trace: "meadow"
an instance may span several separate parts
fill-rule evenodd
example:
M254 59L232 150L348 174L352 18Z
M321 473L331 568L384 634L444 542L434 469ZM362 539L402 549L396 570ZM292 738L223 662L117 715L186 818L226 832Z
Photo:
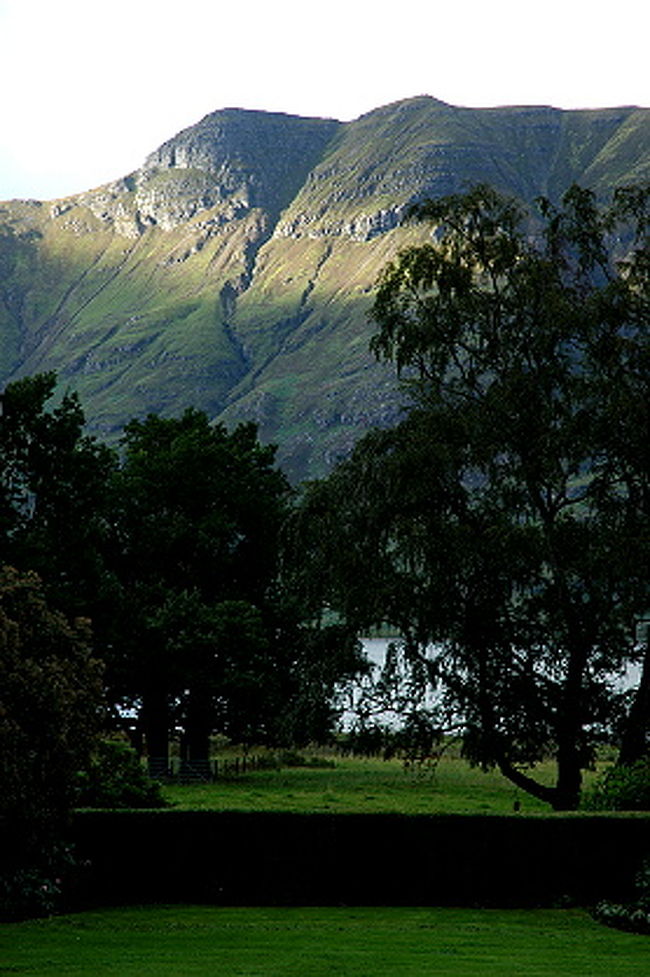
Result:
M0 926L0 974L20 974L24 977L111 977L294 977L395 977L483 977L487 974L512 977L636 977L647 972L650 950L647 938L599 926L581 910L485 910L434 908L237 908L169 906L152 908L116 909Z
M512 814L515 809L524 815L550 813L548 805L518 790L496 770L486 772L471 766L455 752L443 755L438 764L406 767L400 759L361 758L330 754L304 757L308 765L249 770L242 774L222 777L208 784L166 783L163 792L166 800L179 809L339 813L462 814ZM554 765L549 761L536 768L535 775L544 782L553 783ZM587 773L586 781L587 788L597 775L596 771Z
M20 974L24 977L211 977L334 977L482 977L486 974L515 977L635 977L649 969L650 945L646 937L604 927L579 908L523 910L432 907L257 907L158 905L101 909L0 926L0 974ZM365 759L322 753L304 755L304 764L250 769L207 784L164 784L165 798L178 809L364 813L449 813L510 814L518 801L523 816L549 813L544 804L520 794L497 772L481 772L451 751L434 766L408 768L399 760ZM537 774L550 781L555 771L548 763Z

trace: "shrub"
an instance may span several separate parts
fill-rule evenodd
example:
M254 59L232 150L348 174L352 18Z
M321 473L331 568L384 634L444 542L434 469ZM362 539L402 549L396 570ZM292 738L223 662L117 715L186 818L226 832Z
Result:
M628 765L614 766L607 769L584 799L583 806L589 810L616 810L645 811L650 810L650 756Z
M285 750L279 754L278 759L279 766L290 767L298 767L313 768L330 769L335 767L335 762L322 757L316 756L307 757L302 754L292 750Z
M636 878L637 898L630 903L621 904L603 901L597 904L593 912L593 916L597 921L609 926L630 931L646 934L650 934L650 861L645 860Z
M0 569L0 918L17 918L51 912L61 892L68 860L64 842L70 805L73 801L77 770L86 765L103 718L102 667L92 656L88 621L70 622L47 603L42 583L37 576L5 566Z
M59 841L50 841L38 852L31 852L27 859L20 853L19 857L4 859L3 870L0 874L0 921L15 921L33 917L46 916L61 908L61 900L70 881L76 877L80 869L72 846Z
M79 773L76 807L126 808L142 808L166 806L159 783L150 779L141 764L134 750L123 741L112 739L105 739L100 742L91 757L87 768Z

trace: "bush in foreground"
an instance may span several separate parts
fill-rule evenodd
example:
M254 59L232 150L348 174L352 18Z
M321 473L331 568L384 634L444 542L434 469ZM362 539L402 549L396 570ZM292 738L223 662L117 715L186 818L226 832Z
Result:
M593 914L596 920L606 925L625 930L650 935L650 860L646 860L637 876L636 882L637 898L632 902L623 904L606 901L601 901L595 908Z
M166 806L159 783L150 779L141 764L134 750L124 742L112 739L100 740L92 756L88 765L78 776L78 792L76 803L77 807L125 808L145 808Z
M50 912L70 867L70 854L64 843L69 811L73 802L76 771L85 766L103 716L101 664L92 657L88 624L82 620L72 623L47 604L39 577L4 566L0 573L0 920Z

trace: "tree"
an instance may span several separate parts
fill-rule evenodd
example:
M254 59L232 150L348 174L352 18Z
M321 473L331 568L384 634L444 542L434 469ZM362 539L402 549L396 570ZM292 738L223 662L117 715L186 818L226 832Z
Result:
M306 688L318 670L307 662L314 650L298 608L281 593L278 580L279 536L292 492L283 474L274 467L274 448L260 445L254 425L242 424L229 433L222 425L211 425L204 413L190 409L179 418L132 421L125 430L123 459L114 483L114 541L110 564L122 587L121 606L114 618L108 676L112 700L138 708L150 758L166 769L171 723L181 726L183 759L200 773L208 760L210 735L215 729L241 742L270 742L303 735L309 723L323 734L322 722L306 709ZM323 717L335 679L342 673L323 666L317 697Z
M637 627L648 607L648 321L647 192L619 192L608 210L600 211L590 193L574 186L557 209L542 200L538 219L483 186L468 193L421 204L411 217L433 223L433 241L404 251L383 272L372 313L379 328L372 345L377 355L396 364L413 398L410 416L393 431L371 433L327 481L308 490L297 519L315 594L360 627L387 620L404 635L404 652L421 684L438 687L442 712L452 710L462 723L465 751L476 763L498 766L515 784L561 809L576 807L583 769L592 762L597 742L619 726L640 724L618 684L629 665L642 657ZM557 759L555 785L540 784L526 768L550 753Z
M231 435L221 426L211 426L203 413L189 409L180 418L164 419L151 415L144 421L134 420L125 428L123 461L115 485L115 545L113 564L123 589L123 617L129 621L128 633L117 635L111 677L126 696L139 700L150 758L166 758L171 706L182 697L189 759L196 763L206 760L210 725L210 704L213 696L212 679L216 676L215 647L221 643L218 605L228 601L254 602L262 597L273 569L275 533L288 488L282 476L272 468L273 451L259 446L253 426L240 426Z
M88 621L69 622L47 604L39 577L5 566L0 569L0 817L3 829L3 863L0 869L0 912L15 914L49 908L49 899L56 887L53 876L61 871L60 854L67 813L75 798L77 772L86 764L103 718L102 668L90 651Z
M92 619L94 647L107 664L107 695L118 723L124 706L138 709L150 757L162 759L165 769L170 726L182 726L184 758L199 767L207 758L210 732L215 728L244 740L301 736L308 725L304 689L297 672L315 676L318 670L307 664L311 637L294 602L282 595L278 581L279 532L291 494L286 478L274 466L274 449L261 446L253 425L243 424L230 433L222 426L211 426L203 413L189 409L179 418L134 420L125 429L121 456L83 434L84 417L78 398L69 392L51 407L57 387L55 374L42 374L9 384L2 398L0 417L0 557L24 572L38 571L48 600L72 619L80 615ZM321 718L329 714L326 702L335 681L333 670L321 669Z
M57 386L54 372L24 378L8 385L0 401L0 558L23 570L35 571L39 574L54 605L71 616L84 615L101 616L108 604L111 587L102 559L103 541L106 525L107 488L116 462L114 453L83 433L84 415L76 394L64 393L57 405L47 409Z

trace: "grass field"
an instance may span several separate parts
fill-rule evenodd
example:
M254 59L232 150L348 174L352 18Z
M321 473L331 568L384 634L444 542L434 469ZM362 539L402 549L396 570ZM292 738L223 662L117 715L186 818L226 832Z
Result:
M334 768L286 767L270 770L256 770L207 784L189 785L169 784L164 787L165 798L179 809L306 812L431 814L435 813L481 813L510 814L517 800L523 814L550 813L549 806L518 790L497 771L483 772L455 756L445 756L434 770L406 771L400 760L362 759L336 756ZM541 766L536 775L547 783L552 783L554 771L551 763Z
M650 942L647 938L602 927L578 910L517 911L438 909L353 908L250 909L174 906L142 909L117 909L0 926L0 974L19 974L25 977L216 977L450 977L641 977L650 968Z
M584 910L515 910L375 907L229 908L210 906L153 906L95 911L0 926L0 975L19 974L25 977L297 977L524 977L637 977L650 972L650 939L597 925ZM523 814L549 813L546 805L519 794L498 773L482 773L455 756L448 756L432 771L407 771L399 761L335 757L333 766L290 766L252 771L204 785L165 785L165 796L180 809L429 813L511 813L515 799L521 803ZM537 773L551 781L554 772L550 764Z

